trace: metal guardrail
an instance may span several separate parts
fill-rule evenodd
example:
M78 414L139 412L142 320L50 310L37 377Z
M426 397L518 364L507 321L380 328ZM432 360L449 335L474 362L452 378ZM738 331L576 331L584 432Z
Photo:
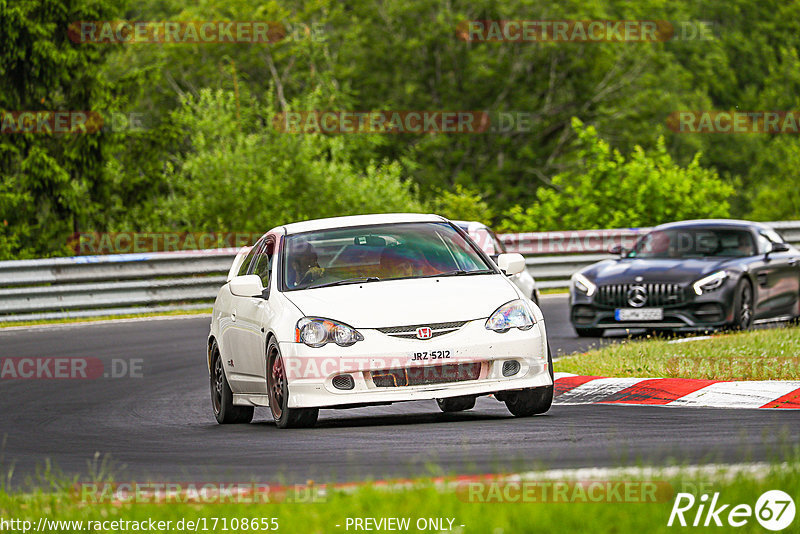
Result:
M209 308L225 279L236 252L233 248L202 251L113 255L10 261L0 262L0 322L140 313ZM499 236L510 252L519 252L526 255L527 269L535 278L540 289L567 287L571 274L594 262L613 257L606 252L612 244L621 243L628 247L648 228L624 229L507 234ZM800 220L767 223L781 233L788 242L800 246Z

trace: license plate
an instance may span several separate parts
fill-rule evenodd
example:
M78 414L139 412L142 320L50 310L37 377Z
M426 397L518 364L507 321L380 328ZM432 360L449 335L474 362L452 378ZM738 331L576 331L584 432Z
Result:
M663 320L663 308L622 308L615 310L615 319L618 321L658 321Z
M431 351L425 351L415 352L411 354L410 361L431 361L436 360L451 359L451 350L433 350Z

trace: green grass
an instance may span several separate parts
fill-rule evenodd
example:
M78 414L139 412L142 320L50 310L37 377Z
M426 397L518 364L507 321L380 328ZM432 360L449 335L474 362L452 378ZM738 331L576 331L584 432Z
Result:
M134 314L108 315L93 317L67 318L27 321L10 321L4 322L0 321L0 328L16 327L23 326L32 326L54 324L65 324L89 322L124 319L185 315L210 315L213 308L209 308L190 310L176 310Z
M759 496L767 490L780 489L797 499L800 494L800 463L793 462L788 464L773 464L762 472L727 476L723 473L674 473L667 477L650 474L627 475L600 479L604 484L615 480L623 482L621 488L638 488L642 482L658 484L658 491L649 493L634 492L632 502L586 502L571 490L556 503L551 498L542 503L540 490L529 494L540 502L473 502L476 494L485 496L489 493L470 493L463 485L437 486L429 482L418 482L415 487L395 489L366 486L350 491L332 491L309 502L257 502L200 504L170 503L147 503L125 504L106 502L92 502L69 489L58 488L30 493L10 493L0 489L0 519L28 520L35 526L42 516L51 520L102 521L172 521L172 527L165 532L178 532L174 526L177 521L200 521L199 532L224 532L222 520L226 519L229 532L246 532L241 528L231 528L231 519L277 519L280 533L304 533L354 532L353 528L346 530L347 518L410 518L413 532L418 532L414 525L419 518L454 518L454 532L490 534L535 532L584 533L666 533L681 529L667 524L677 492L692 493L698 500L701 495L719 493L719 504L745 504L754 507ZM766 532L752 516L738 532ZM77 532L75 525L62 528L49 528L48 532ZM784 532L797 532L800 518ZM692 522L697 505L685 516ZM519 492L511 493L512 501L520 501ZM711 530L729 533L728 526ZM549 488L563 480L543 483ZM110 531L134 531L121 528ZM216 517L217 529L212 528Z
M672 377L725 380L800 380L800 327L788 326L747 332L712 335L711 339L672 343L667 339L630 340L559 359L554 366L556 371L595 376L622 377Z
M565 287L563 288L552 288L540 289L539 292L542 295L565 294L565 295L569 293L569 289Z

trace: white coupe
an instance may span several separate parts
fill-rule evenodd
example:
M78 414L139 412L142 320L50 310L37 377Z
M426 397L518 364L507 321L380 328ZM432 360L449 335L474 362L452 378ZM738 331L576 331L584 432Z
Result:
M344 217L293 223L270 230L251 248L238 254L214 304L207 350L213 411L218 423L249 423L256 406L269 406L278 428L314 426L321 408L347 408L436 398L441 411L452 412L474 408L476 396L492 395L518 417L548 412L553 399L553 373L543 316L539 308L505 276L522 272L526 264L520 254L500 254L494 263L460 228L438 215L386 214Z

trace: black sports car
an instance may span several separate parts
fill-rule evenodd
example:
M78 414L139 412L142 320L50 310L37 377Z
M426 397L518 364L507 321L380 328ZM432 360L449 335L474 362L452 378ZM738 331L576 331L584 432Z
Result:
M766 224L729 220L697 220L672 223L658 226L638 240L629 252L618 245L611 248L610 253L620 254L620 258L601 261L583 269L572 276L570 287L570 319L579 336L601 336L606 329L615 328L661 330L710 330L729 327L745 330L757 322L800 317L800 251L785 242L781 236Z

